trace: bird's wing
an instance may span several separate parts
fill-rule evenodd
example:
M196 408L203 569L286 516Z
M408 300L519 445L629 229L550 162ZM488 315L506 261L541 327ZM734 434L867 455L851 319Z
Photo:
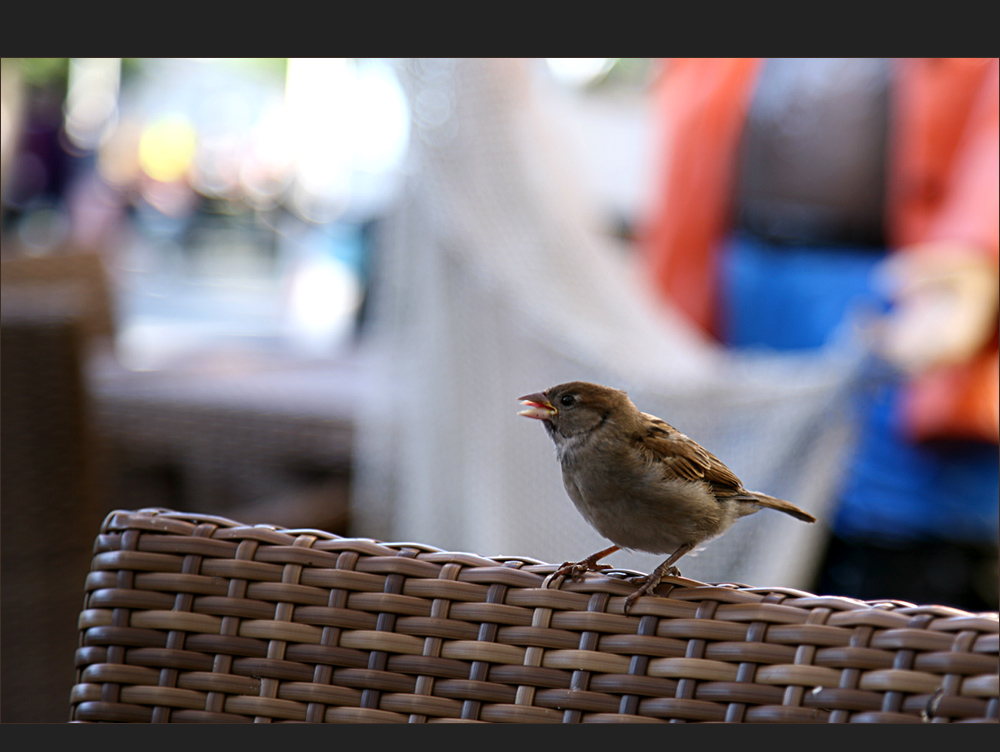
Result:
M650 454L663 465L668 474L688 480L704 480L710 483L737 491L743 491L742 482L724 463L696 442L678 431L661 419L644 413L649 422L645 433L634 437L643 450Z

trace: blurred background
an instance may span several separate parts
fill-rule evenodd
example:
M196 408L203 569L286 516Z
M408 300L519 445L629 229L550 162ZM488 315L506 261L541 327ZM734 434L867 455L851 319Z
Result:
M894 369L870 345L886 301L846 297L821 338L807 346L728 340L700 323L670 285L698 285L683 266L660 263L664 208L685 206L668 188L669 176L686 161L667 145L685 126L670 120L668 63L644 58L546 59L4 58L2 62L2 520L2 721L61 721L65 718L80 604L94 536L109 510L160 507L262 523L552 562L578 560L607 545L576 513L564 492L550 440L538 424L517 417L517 396L579 378L627 389L639 408L659 415L717 453L752 488L788 498L822 519L813 527L766 513L747 518L702 554L685 558L684 575L701 580L817 590L824 582L826 548L863 422L857 395L874 393ZM842 563L834 594L996 609L996 496L989 494L959 516L985 534L983 564L973 573L937 566L938 590L866 592L857 562ZM609 563L648 572L664 557L620 552ZM996 465L996 443L989 431L972 440ZM725 130L717 118L702 117L698 132ZM692 227L700 210L684 207ZM789 330L787 314L772 329Z

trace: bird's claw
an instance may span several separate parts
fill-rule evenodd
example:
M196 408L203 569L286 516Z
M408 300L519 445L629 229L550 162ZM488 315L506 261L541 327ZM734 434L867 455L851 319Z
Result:
M547 578L547 582L556 581L562 582L567 576L572 580L580 580L589 571L599 572L604 570L613 569L611 565L597 563L589 559L585 559L577 562L565 562L558 568Z
M680 570L675 566L671 566L657 577L655 573L644 575L640 575L629 579L640 586L636 590L626 598L623 607L624 614L628 615L631 608L640 597L649 594L653 594L654 589L661 583L663 576L681 576Z
M654 575L650 574L640 574L628 578L630 582L642 586L647 585ZM680 571L676 566L672 566L656 578L656 582L649 588L655 587L665 576L682 576Z

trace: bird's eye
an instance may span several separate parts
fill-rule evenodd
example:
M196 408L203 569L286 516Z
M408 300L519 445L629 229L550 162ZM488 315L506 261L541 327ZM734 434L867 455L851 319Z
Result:
M562 396L559 400L560 404L566 407L570 406L574 404L576 400L574 395L570 394L567 394Z

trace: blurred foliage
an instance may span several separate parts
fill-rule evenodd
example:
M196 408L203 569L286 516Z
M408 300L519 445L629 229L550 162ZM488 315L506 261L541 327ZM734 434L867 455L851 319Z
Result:
M275 77L284 80L287 68L287 58L219 58L217 61L246 72Z
M4 58L5 65L12 63L17 67L23 85L46 89L52 89L65 90L68 74L68 58Z
M595 89L642 89L651 81L655 66L655 58L617 58L610 68L603 76L592 82L588 88Z
M3 58L4 64L15 63L18 69L23 83L27 86L60 91L66 89L69 66L69 58L43 58ZM200 58L206 62L215 63L228 66L246 73L283 79L287 68L287 58ZM149 58L122 58L122 79L126 80L143 69Z

